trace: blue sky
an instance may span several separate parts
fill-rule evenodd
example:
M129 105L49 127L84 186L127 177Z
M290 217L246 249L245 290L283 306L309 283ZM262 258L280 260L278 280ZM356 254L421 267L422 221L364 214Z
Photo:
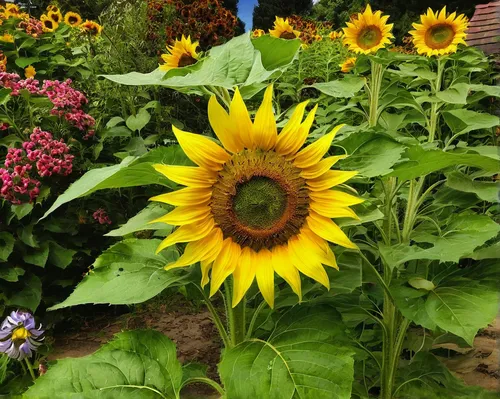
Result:
M247 31L251 29L252 27L252 16L254 7L257 3L257 0L239 0L238 5L238 16L245 22Z

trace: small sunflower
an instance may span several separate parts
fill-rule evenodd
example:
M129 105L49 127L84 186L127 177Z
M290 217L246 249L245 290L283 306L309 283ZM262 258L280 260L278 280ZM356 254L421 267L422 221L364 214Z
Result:
M48 11L47 15L48 17L49 18L56 23L59 24L63 21L63 17L60 11L58 10L56 11Z
M314 38L315 41L322 41L322 39L323 39L321 35L315 35Z
M173 127L173 132L185 153L198 167L156 164L155 169L172 181L188 187L157 196L150 199L176 206L174 210L153 222L163 222L180 227L159 245L157 252L180 242L188 243L182 256L174 262L165 266L166 270L188 266L201 261L202 286L211 281L210 294L215 294L228 276L233 275L233 307L239 303L255 279L264 298L271 307L274 303L274 272L282 277L301 298L300 272L329 288L329 278L323 265L338 269L337 262L328 242L354 249L358 248L330 218L358 218L349 206L361 203L359 198L335 189L358 173L350 171L331 170L332 165L346 156L330 156L324 158L342 124L310 145L304 148L318 105L303 119L307 101L299 104L288 122L278 134L272 103L273 87L269 86L265 92L263 101L252 122L240 93L237 88L227 113L213 96L208 103L209 122L223 146L202 135L185 132Z
M265 34L264 30L260 29L255 29L252 33L252 37L255 38L261 37L261 36L265 35Z
M390 39L395 37L390 33L394 24L387 24L388 16L383 16L381 11L372 12L370 5L367 5L365 11L358 14L356 18L351 18L351 22L347 22L347 27L343 28L344 36L343 41L345 45L348 45L350 50L357 53L367 54L376 52L378 50L385 47L385 45L390 43Z
M343 37L343 32L341 31L332 31L333 32L330 32L329 37L332 41L333 40L339 39Z
M414 30L409 32L413 37L413 43L419 54L425 54L426 56L441 55L455 53L459 44L466 44L465 40L468 23L467 17L463 14L457 16L455 11L451 14L447 15L445 6L439 13L429 8L426 14L421 15L421 24L413 23Z
M29 65L29 66L25 68L24 73L25 71L25 76L27 79L32 78L34 78L36 74L36 70L33 66Z
M199 45L199 41L191 42L190 35L186 38L183 34L181 40L176 40L173 46L167 46L168 54L162 54L161 57L165 63L160 66L160 70L164 71L168 71L174 68L179 68L195 64L199 58L199 56L196 52L196 49Z
M0 51L0 72L5 72L6 70L7 61L7 57L2 53Z
M274 25L274 30L269 30L270 35L275 37L289 40L298 38L300 35L299 31L293 29L289 22L288 18L284 19L277 16Z
M92 36L96 36L100 35L103 29L101 25L94 21L88 20L86 20L86 21L80 24L79 26L82 31L88 33Z
M49 12L57 12L61 11L59 9L56 5L50 4L52 5L47 6L46 11Z
M354 67L356 62L356 57L351 57L347 59L341 64L339 64L343 73L347 73L351 71Z
M0 36L0 41L3 42L10 43L14 43L14 38L11 34L7 33L4 33L4 34Z
M64 17L64 22L68 25L72 27L76 27L80 25L82 22L82 18L78 13L74 12L67 12Z
M59 24L52 19L47 16L48 15L43 14L40 18L40 20L42 24L42 28L44 32L52 32L56 30L58 28Z

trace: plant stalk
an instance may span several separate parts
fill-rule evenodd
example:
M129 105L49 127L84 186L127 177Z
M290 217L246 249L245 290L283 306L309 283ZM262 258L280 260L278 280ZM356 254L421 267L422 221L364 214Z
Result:
M203 288L195 284L201 293L204 299L206 305L218 330L220 336L223 342L225 348L232 348L232 343L222 322L217 312L210 299L206 294Z
M369 118L368 122L370 127L376 127L378 120L378 111L379 99L382 81L384 69L383 66L371 60L371 80L369 94Z
M36 377L34 373L33 366L30 360L27 357L24 359L27 367L32 379L35 383L36 380Z

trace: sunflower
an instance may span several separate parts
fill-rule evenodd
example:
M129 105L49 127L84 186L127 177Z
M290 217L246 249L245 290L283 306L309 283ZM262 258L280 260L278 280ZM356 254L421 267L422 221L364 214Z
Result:
M43 14L40 18L40 20L42 24L42 28L44 32L52 32L56 30L58 28L59 24L47 16L48 15Z
M74 12L67 12L64 17L64 22L68 25L72 27L76 27L80 25L82 23L82 19L80 15L78 13Z
M315 41L322 41L322 39L323 39L321 35L315 35L314 38Z
M333 40L339 39L343 37L343 32L341 31L332 31L333 32L330 32L329 37L332 41Z
M351 18L351 22L347 22L347 27L343 28L344 36L343 41L345 45L348 45L350 50L357 53L367 54L376 52L377 50L385 47L385 45L390 43L390 39L395 37L390 33L394 24L387 24L388 16L383 16L381 11L372 12L370 5L367 5L364 12L358 14L356 18Z
M351 57L347 59L341 64L339 64L343 73L347 73L351 71L354 67L356 62L356 57Z
M161 57L164 62L159 68L163 71L169 71L170 69L183 67L195 64L199 58L199 56L196 52L196 48L200 45L198 41L192 43L190 36L186 38L183 34L181 40L176 40L174 46L167 46L168 54L162 54Z
M82 31L88 33L93 36L97 36L101 34L103 27L95 21L87 20L85 22L80 24L79 26Z
M265 34L264 30L260 29L255 29L252 33L252 37L255 38L261 37L261 36L265 35Z
M277 16L274 25L274 30L269 30L270 35L275 37L289 40L298 38L300 35L299 31L293 29L289 22L288 18L284 19Z
M445 6L441 11L435 13L429 8L426 14L421 15L421 24L413 23L414 30L409 32L413 37L413 43L419 54L424 54L427 56L442 55L456 52L459 44L466 44L465 40L468 23L467 17L463 14L457 16L455 12L451 14L447 15Z
M56 5L50 4L52 5L47 6L46 11L49 12L57 12L61 11L59 9Z
M0 36L0 41L3 42L10 43L14 43L14 38L11 34L7 33L4 33L4 34Z
M166 270L188 266L197 262L201 262L202 286L211 281L210 293L215 294L228 275L233 274L233 307L237 305L256 278L259 289L270 306L274 305L274 271L283 278L300 298L302 293L299 271L329 288L329 279L323 265L338 269L336 259L327 241L352 249L358 248L330 218L358 218L349 206L363 202L359 198L332 188L345 182L358 173L330 169L343 155L324 158L340 125L307 147L301 149L307 139L318 105L302 121L308 101L298 105L290 119L278 135L276 123L272 108L272 85L264 93L264 99L252 122L240 93L237 88L227 113L214 97L209 100L208 115L212 127L224 148L202 135L185 132L173 127L174 134L186 154L198 167L156 164L155 169L172 181L188 187L150 199L177 206L174 210L153 222L163 222L180 227L159 245L157 252L180 242L188 242L183 255L176 261L165 266Z
M56 11L48 11L47 16L53 21L58 24L62 22L63 21L63 17L60 11L58 10Z
M36 74L36 70L33 66L30 65L24 69L26 79L33 78L34 78Z

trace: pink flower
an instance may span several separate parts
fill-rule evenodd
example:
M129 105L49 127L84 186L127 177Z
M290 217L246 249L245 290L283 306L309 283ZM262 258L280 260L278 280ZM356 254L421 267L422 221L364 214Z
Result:
M108 225L112 224L112 222L107 214L107 212L102 208L98 208L93 214L93 216L94 220L98 221L100 225L104 224L108 224Z

